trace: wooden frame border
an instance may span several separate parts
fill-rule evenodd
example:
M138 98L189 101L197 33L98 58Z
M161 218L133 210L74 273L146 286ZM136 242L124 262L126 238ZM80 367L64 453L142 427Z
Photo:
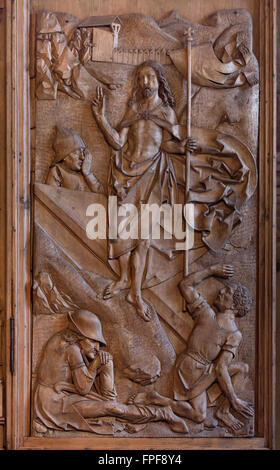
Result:
M2 53L0 57L0 89L3 90L0 97L0 121L2 125L0 128L0 147L1 151L0 170L0 241L0 259L5 261L5 228L6 224L5 207L6 196L5 195L5 177L6 173L5 152L6 128L5 124L6 120L5 93L6 66L4 53ZM5 358L4 335L5 302L5 262L2 262L0 266L0 449L2 449L4 444L4 428L5 424L4 399ZM0 0L0 41L5 52L5 5L3 0Z
M276 0L255 0L260 12L260 65L261 87L260 117L258 210L259 218L258 224L262 234L258 243L258 285L256 355L256 438L178 438L168 439L124 438L41 438L27 437L30 433L31 348L31 268L31 147L32 121L30 101L29 50L30 0L6 0L6 82L7 86L6 101L6 273L6 297L5 334L6 378L5 383L6 445L7 449L69 449L69 445L74 449L229 449L272 449L275 445L275 372L276 272L275 268L276 252L276 52ZM10 370L10 318L15 319L15 369L13 375Z
M30 239L31 233L30 194L31 190L30 179L30 95L29 58L29 0L5 1L6 14L6 165L6 323L6 402L5 406L6 418L6 448L11 449L20 448L23 444L23 436L28 435L30 378L31 352L31 323L30 319L31 303L31 246ZM13 375L10 369L10 318L14 319L15 327L14 361L15 367Z
M277 0L265 0L260 2L259 44L260 50L260 120L259 143L259 183L258 188L259 204L258 208L259 230L257 285L258 302L257 307L256 378L255 388L257 397L256 406L257 423L256 430L257 434L265 437L266 445L270 448L275 448L276 372L275 368L276 358L276 231L276 162L277 158L276 147L276 47L277 40L276 33Z

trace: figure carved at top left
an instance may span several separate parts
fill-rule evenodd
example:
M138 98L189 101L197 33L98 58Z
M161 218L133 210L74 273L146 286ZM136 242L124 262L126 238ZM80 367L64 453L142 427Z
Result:
M46 11L42 11L37 14L36 57L36 98L42 100L56 100L58 91L63 92L75 99L86 99L93 98L93 93L97 83L101 84L112 90L118 88L119 84L114 83L110 77L96 70L87 71L85 64L90 60L92 44L89 31L85 28L77 28L77 19L69 15L64 15L59 22L58 15L52 12Z

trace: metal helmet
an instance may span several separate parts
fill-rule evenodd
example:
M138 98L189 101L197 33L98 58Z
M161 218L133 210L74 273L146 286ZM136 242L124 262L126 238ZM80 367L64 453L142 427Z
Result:
M62 27L61 26L55 13L47 11L42 11L38 13L37 20L37 33L40 34L59 33L63 33Z
M70 320L81 334L87 338L101 343L106 347L106 342L103 336L101 323L98 317L93 313L89 311L85 310L76 310L78 311L69 312L69 318Z
M82 139L76 132L71 129L68 129L57 125L55 139L53 144L53 148L55 152L55 156L52 163L52 166L64 160L70 153L80 149L85 149L86 145Z

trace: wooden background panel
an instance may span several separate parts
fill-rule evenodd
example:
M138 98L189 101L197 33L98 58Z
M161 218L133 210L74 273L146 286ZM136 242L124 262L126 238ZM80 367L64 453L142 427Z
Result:
M93 135L93 125L91 111L89 106L85 109L85 102L73 101L73 99L61 94L56 101L37 101L37 119L36 123L37 143L37 157L41 154L44 162L48 151L52 153L51 138L48 134L58 121L69 127L80 130L85 134L87 128L91 131L92 147L101 145L100 134ZM207 2L209 9L205 8L205 3L200 3L200 10L196 7L191 9L189 2L181 2L169 1L164 4L164 8L160 9L157 2L139 2L133 4L123 1L118 2L121 8L115 9L113 1L100 4L99 2L87 2L87 8L81 8L83 2L77 3L69 0L61 5L57 2L47 2L46 6L37 0L32 3L35 11L39 10L44 7L54 11L58 10L74 14L80 18L85 18L86 16L111 13L136 12L151 14L157 19L169 12L175 5L183 17L199 22L207 15L230 5L218 0L214 5ZM238 257L237 278L243 279L254 295L256 280L255 276L256 262L256 255L255 250L256 240L253 236L256 232L256 197L247 208L241 229L244 233L238 232L237 238L241 237L244 240L250 239L250 255L247 250L243 253L235 253L233 249L230 254L222 253L221 260L215 258L215 262L236 262ZM249 363L251 380L254 381L255 316L255 312L253 308L245 323L246 327L244 336L247 340L243 342L238 359ZM206 127L215 128L214 124L208 121L203 123L200 112L198 123ZM209 103L204 95L198 108L204 111ZM256 146L250 131L246 141L253 142L255 148ZM239 6L249 8L251 2L243 2ZM123 100L127 101L127 93L124 93ZM90 140L89 135L86 139L87 145ZM235 94L235 90L226 93ZM214 261L209 259L209 264ZM255 128L254 138L257 132ZM243 321L240 327L244 327ZM93 9L94 4L98 7ZM37 353L35 349L33 356ZM98 177L103 176L99 173Z
M114 14L118 15L126 13L141 13L153 16L155 19L159 19L167 13L175 9L185 18L191 21L200 22L209 15L220 9L224 9L245 8L251 13L254 25L254 53L258 58L258 42L259 34L258 30L259 8L258 9L259 0L195 0L197 1L189 0L136 0L132 2L131 0L78 0L80 1L64 0L62 3L61 0L32 0L31 5L34 10L46 9L54 11L59 11L69 13L82 19L92 15Z

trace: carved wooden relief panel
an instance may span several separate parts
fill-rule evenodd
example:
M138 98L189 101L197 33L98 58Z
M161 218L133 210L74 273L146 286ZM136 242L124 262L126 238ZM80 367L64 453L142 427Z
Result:
M35 435L60 435L64 432L161 437L182 435L251 436L254 432L253 353L255 323L254 319L256 219L254 194L257 182L256 158L257 154L259 73L252 46L252 20L245 10L222 10L213 14L201 24L193 23L174 10L157 19L138 13L115 16L93 16L85 20L67 14L45 11L36 12L36 112L34 280L33 287L33 374L34 378L33 429ZM173 215L173 226L181 218L185 202L193 209L191 225L193 239L184 261L184 249L178 249L175 231L166 238L164 221L159 220L159 238L155 232L156 221L149 221L148 231L141 237L139 225L144 205L168 209ZM191 103L191 133L186 122L188 99ZM190 173L187 189L184 168L187 158ZM186 75L188 60L191 64L191 76ZM190 78L191 97L187 93ZM186 311L181 311L185 299Z
M144 438L195 439L220 438L246 439L260 437L261 421L259 414L259 366L256 353L260 324L258 314L258 255L259 243L258 198L260 78L259 51L253 40L256 16L251 16L250 2L223 9L223 2L194 15L189 8L170 2L160 13L154 2L146 2L134 11L130 2L120 2L120 11L112 10L114 4L97 9L91 1L86 15L69 1L63 5L52 2L33 1L30 28L30 52L32 148L31 157L32 191L32 313L30 317L30 412L29 435L40 443L54 437L57 443L70 438L104 440Z

